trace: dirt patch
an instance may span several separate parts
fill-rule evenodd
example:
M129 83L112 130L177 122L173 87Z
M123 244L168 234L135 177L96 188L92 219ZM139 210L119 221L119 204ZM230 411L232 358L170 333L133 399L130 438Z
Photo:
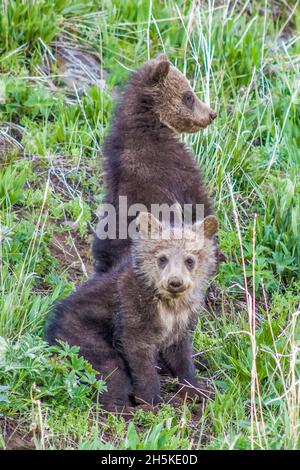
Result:
M201 378L201 389L207 397L197 402L193 402L188 399L176 389L175 381L165 376L161 376L163 404L170 404L174 409L174 415L178 416L178 421L180 421L180 416L184 415L184 419L189 421L186 424L194 430L195 440L191 439L190 449L194 448L194 441L198 446L199 442L203 445L208 443L209 439L209 435L202 434L199 437L199 421L202 416L207 402L212 399L212 389L210 380L206 378ZM32 426L28 419L18 416L12 417L0 417L0 429L3 440L3 449L8 450L31 450L36 449L35 437L39 442L40 436L40 432L38 428ZM99 429L101 429L101 440L107 442L113 442L116 437L115 429L111 426L109 415L113 415L121 417L127 422L134 421L137 429L141 434L150 428L140 423L139 411L150 412L157 415L162 405L153 407L146 405L138 405L140 406L124 409L113 413L102 410L91 411L91 418L99 422ZM67 444L59 438L51 444L60 449L64 449ZM79 436L73 436L73 444L75 448L79 441ZM187 405L190 413L187 416Z
M33 438L33 434L30 429L30 425L27 421L20 417L0 417L0 427L1 431L4 441L4 450L28 450L35 449L35 446Z
M24 149L21 143L22 138L24 130L18 125L14 123L10 122L1 123L0 130L0 166L4 165L8 163L11 155L17 156L22 153L23 153ZM9 157L8 159L5 157Z
M70 230L66 232L56 233L53 235L51 243L49 247L53 256L59 261L60 266L60 270L67 270L71 280L78 281L83 276L87 278L91 276L94 272L91 256L91 246L92 234L86 239L82 239L76 232L76 230Z
M55 51L58 68L61 76L61 84L66 87L71 94L75 94L75 90L80 93L84 92L93 85L97 85L104 92L106 85L107 72L102 68L98 57L94 54L83 49L78 46L66 45L59 37L55 44Z
M19 150L20 149L9 140L1 135L1 128L0 130L0 167L5 165L8 164L10 159L8 158L13 152L17 154L18 154Z

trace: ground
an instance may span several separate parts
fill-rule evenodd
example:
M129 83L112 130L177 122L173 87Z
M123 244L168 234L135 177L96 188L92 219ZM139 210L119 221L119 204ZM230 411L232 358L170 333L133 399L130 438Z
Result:
M207 1L90 1L69 0L36 2L7 0L0 9L0 256L0 448L155 449L291 449L300 447L299 319L300 207L299 173L300 115L299 109L300 9L297 1L255 1L251 2ZM228 259L213 279L194 339L195 350L207 360L208 370L198 372L210 381L216 395L205 406L179 401L168 403L175 387L169 383L164 385L165 403L154 412L139 409L130 417L104 413L95 399L106 383L96 381L94 371L78 354L76 349L64 345L49 350L43 340L45 318L54 303L68 294L93 271L90 247L91 236L96 223L96 209L103 197L101 147L107 131L113 105L129 72L162 51L190 78L198 95L218 112L218 117L206 131L183 138L193 151L212 197L220 223L219 243Z

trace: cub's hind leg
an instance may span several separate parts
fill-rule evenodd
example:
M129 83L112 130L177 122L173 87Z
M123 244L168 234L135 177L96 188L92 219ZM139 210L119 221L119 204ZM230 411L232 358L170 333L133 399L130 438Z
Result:
M133 391L129 374L127 370L126 365L121 355L107 342L104 349L103 344L98 349L97 346L86 348L81 348L80 352L91 364L94 369L99 373L97 378L105 380L107 390L99 396L99 400L106 411L121 411L122 409L132 405L132 401Z

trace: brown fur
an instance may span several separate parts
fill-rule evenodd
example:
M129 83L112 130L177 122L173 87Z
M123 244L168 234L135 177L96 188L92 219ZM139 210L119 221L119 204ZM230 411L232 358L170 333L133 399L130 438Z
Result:
M193 221L195 221L195 204L204 204L204 216L212 214L210 201L193 156L188 148L179 141L178 132L195 132L209 125L216 113L198 99L184 75L169 63L166 56L157 59L150 61L133 74L126 87L115 113L114 121L104 147L104 162L106 189L105 202L113 205L118 210L119 196L127 196L128 206L137 203L144 204L148 211L151 212L151 204L166 204L170 206L177 202L182 206L186 204L193 204ZM93 249L97 272L106 272L124 256L128 255L131 243L131 239L103 240L95 237ZM128 225L134 218L128 217Z
M46 338L52 345L58 339L80 346L80 352L107 381L108 391L102 397L105 408L130 405L134 396L136 401L157 404L160 400L160 383L157 371L158 359L183 385L197 387L190 335L203 301L206 284L215 266L215 246L212 239L217 229L217 223L214 216L207 217L203 223L197 223L188 229L183 239L177 239L179 228L172 227L169 241L161 238L167 229L149 214L141 213L137 219L140 235L133 243L130 256L108 273L93 278L55 308L47 327ZM153 227L159 235L158 239L146 239L145 221ZM187 388L188 393L193 395L200 393L194 388Z

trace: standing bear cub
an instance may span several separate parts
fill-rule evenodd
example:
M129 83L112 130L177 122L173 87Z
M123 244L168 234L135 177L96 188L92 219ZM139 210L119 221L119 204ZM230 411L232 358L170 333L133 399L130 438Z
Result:
M210 199L202 181L197 164L191 152L179 139L179 134L196 132L207 127L216 116L215 112L197 98L188 80L179 70L171 65L166 56L162 54L159 58L150 61L133 73L123 92L120 102L116 109L112 126L104 147L104 171L106 188L105 203L110 204L116 209L116 239L95 236L93 248L96 271L100 273L107 271L129 253L131 241L129 237L121 237L118 225L119 215L119 196L126 196L128 208L135 204L143 204L147 211L152 212L151 205L169 205L178 204L182 207L186 204L190 204L192 209L192 222L196 221L196 205L203 205L205 216L212 214ZM135 217L127 217L127 227Z
M95 276L68 298L64 299L55 309L47 326L46 337L49 343L54 344L58 339L80 347L80 352L92 365L107 382L108 391L102 396L102 401L106 409L138 403L146 403L154 405L160 402L160 384L157 365L161 364L172 375L177 378L187 394L192 397L201 395L192 356L192 347L190 334L194 326L201 308L208 280L215 268L215 245L213 238L217 230L217 219L211 215L189 227L175 226L171 227L164 225L148 213L140 213L136 220L138 232L132 243L130 256L108 273Z

